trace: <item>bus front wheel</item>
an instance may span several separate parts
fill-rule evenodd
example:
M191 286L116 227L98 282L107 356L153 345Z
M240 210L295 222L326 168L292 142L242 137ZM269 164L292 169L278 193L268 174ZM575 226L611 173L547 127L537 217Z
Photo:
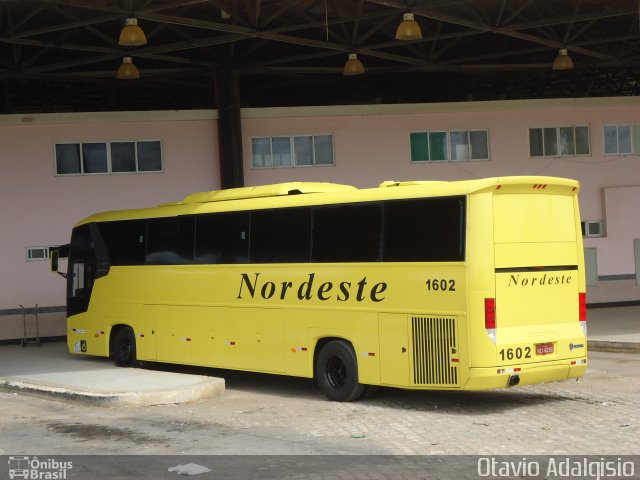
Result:
M128 327L124 327L116 332L113 342L113 354L116 365L122 367L133 367L137 366L136 347L135 335L132 329Z
M357 360L354 350L350 344L341 340L335 340L327 343L320 351L318 355L315 367L315 374L318 385L320 389L330 400L335 401L347 402L356 400L363 394L364 386L358 382Z

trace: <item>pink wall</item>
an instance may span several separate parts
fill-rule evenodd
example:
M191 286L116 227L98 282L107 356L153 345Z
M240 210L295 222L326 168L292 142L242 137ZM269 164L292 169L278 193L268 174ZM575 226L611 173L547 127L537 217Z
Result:
M217 139L217 124L215 118L194 120L171 120L171 115L162 115L170 118L162 121L123 121L117 117L106 121L97 121L89 114L84 114L79 123L73 115L49 116L40 114L30 123L0 125L0 194L3 206L0 210L0 224L2 228L0 251L3 272L0 276L0 309L18 308L18 305L64 306L64 279L49 272L48 261L25 262L25 247L68 243L72 225L90 214L103 210L150 206L163 202L179 200L193 191L218 189L220 185ZM55 176L54 143L117 140L140 140L159 139L163 144L164 173L76 176Z
M602 270L598 270L600 275L635 274L634 243L627 240L632 239L640 239L640 186L623 186L621 187L609 187L604 189L604 204L606 223L605 228L607 236L590 240L589 244L599 249L599 258Z
M361 187L375 186L384 180L452 180L505 175L544 175L579 179L582 185L580 196L582 219L587 220L607 220L609 234L606 238L585 238L585 246L598 248L598 275L629 275L635 271L633 239L640 238L640 220L637 201L616 201L615 207L609 206L605 217L604 192L614 187L640 186L640 159L638 155L604 156L603 124L640 124L640 98L629 97L609 99L571 99L528 101L478 102L447 104L356 106L350 107L286 108L243 111L244 161L246 185L255 185L294 180L307 181L327 181L351 184ZM268 169L253 169L251 163L251 137L260 136L326 134L334 134L335 166ZM411 163L409 133L417 131L488 129L490 161ZM591 154L586 156L530 158L528 129L532 127L589 125ZM624 299L640 299L640 291L633 280L626 288ZM609 294L609 301L616 300Z
M403 113L385 114L383 105L377 114L358 114L357 107L341 107L334 109L334 115L316 116L310 108L279 109L280 117L266 116L268 112L248 111L243 121L245 179L247 185L266 184L288 180L331 181L351 184L361 187L375 186L384 180L452 180L501 175L545 175L575 178L582 182L581 205L584 218L602 219L601 187L640 183L640 160L637 155L614 157L603 154L602 124L640 122L640 101L626 101L630 106L589 106L567 107L573 103L584 104L594 103L585 99L580 103L559 100L563 108L554 108L552 101L492 102L474 102L467 104L430 104L405 106ZM331 133L334 137L336 163L334 167L305 167L278 169L253 169L251 165L251 137ZM409 133L420 130L489 129L490 161L411 163ZM528 128L537 126L590 125L591 156L529 158Z
M598 274L618 276L634 274L633 238L640 238L640 218L638 212L640 177L639 155L603 156L602 124L640 123L640 99L633 97L613 99L578 99L411 105L376 105L341 107L312 107L242 110L245 184L253 185L291 181L329 181L365 187L374 186L385 180L431 179L450 180L501 175L536 174L576 178L583 184L580 196L583 220L607 220L608 237L585 239L585 246L598 248ZM186 112L136 112L11 116L0 116L0 196L3 206L0 210L1 239L0 310L34 305L53 306L64 305L64 280L48 271L48 262L25 262L25 247L67 243L73 223L96 211L143 206L178 200L194 191L220 188L216 113L212 111ZM165 171L161 173L55 177L53 145L57 142L162 139ZM254 170L251 165L251 137L333 133L336 166ZM410 163L410 131L488 129L490 161ZM528 153L528 127L590 125L591 156L530 159ZM633 280L623 280L623 287L604 281L598 301L640 299L640 290ZM629 190L615 187L637 187Z

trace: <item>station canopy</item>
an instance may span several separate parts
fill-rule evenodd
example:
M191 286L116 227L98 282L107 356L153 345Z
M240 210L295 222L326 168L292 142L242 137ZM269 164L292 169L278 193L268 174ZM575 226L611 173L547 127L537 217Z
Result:
M216 91L222 78L236 86L241 107L439 102L637 95L640 75L640 4L633 0L146 0L4 0L0 2L0 113L142 110L218 108ZM122 46L118 40L126 23L141 28L147 43ZM135 66L140 78L116 79L118 69L130 77ZM353 69L345 76L345 65L351 55ZM402 26L405 39L397 39L399 24L413 21Z

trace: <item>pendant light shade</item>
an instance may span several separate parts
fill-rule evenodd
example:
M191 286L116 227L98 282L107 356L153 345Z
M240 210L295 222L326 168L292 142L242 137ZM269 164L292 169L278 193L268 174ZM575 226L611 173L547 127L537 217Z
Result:
M118 41L119 45L126 46L136 46L145 45L147 41L146 37L141 27L137 23L137 18L127 18L126 23L121 32Z
M133 62L131 57L123 57L123 61L118 69L116 77L119 79L135 79L140 78L140 72L136 66Z
M574 64L573 61L569 55L567 49L560 49L558 55L554 61L552 67L553 70L569 70L574 68Z
M357 58L357 54L353 53L350 53L344 67L343 71L343 75L347 76L352 75L359 75L365 72L362 62Z
M403 16L403 21L399 25L396 32L396 40L418 40L422 38L422 33L419 25L415 20L413 13L405 13Z

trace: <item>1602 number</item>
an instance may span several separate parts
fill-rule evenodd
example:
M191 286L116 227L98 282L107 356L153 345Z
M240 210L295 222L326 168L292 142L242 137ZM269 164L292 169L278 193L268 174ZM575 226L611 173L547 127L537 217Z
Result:
M531 348L529 347L521 348L520 347L513 349L515 348L501 349L499 352L502 361L507 360L519 359L526 358L531 358Z
M455 286L455 280L451 279L427 279L426 284L427 290L432 291L456 291Z

